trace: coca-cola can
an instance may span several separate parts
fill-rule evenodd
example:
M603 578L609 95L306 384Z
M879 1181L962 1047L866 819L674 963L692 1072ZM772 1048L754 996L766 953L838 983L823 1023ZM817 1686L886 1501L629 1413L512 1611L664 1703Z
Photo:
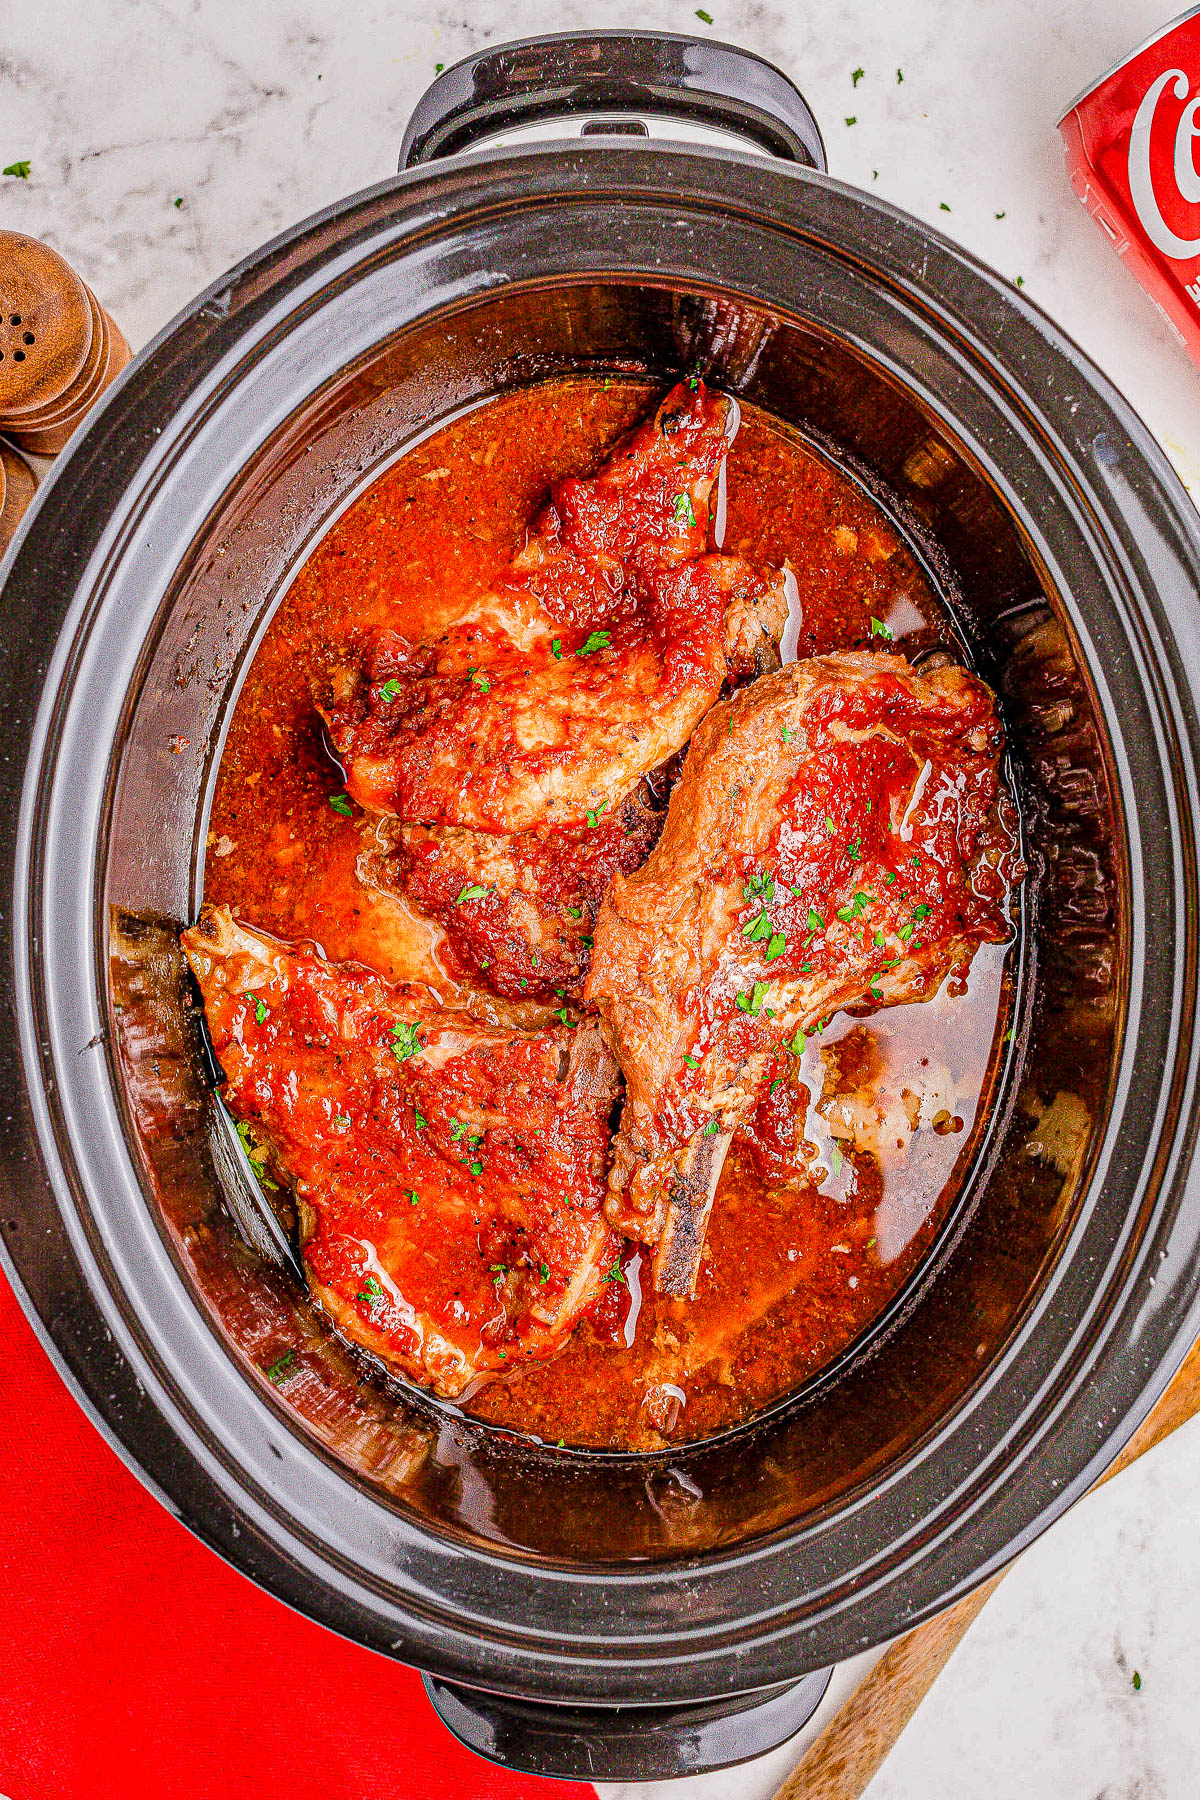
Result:
M1070 176L1075 192L1195 358L1200 362L1200 6L1196 6L1153 36L1081 93L1059 121Z

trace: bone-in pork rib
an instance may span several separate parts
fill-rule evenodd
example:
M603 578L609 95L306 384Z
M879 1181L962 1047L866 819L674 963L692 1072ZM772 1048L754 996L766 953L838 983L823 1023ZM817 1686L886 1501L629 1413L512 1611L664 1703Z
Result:
M436 643L414 642L393 632L375 636L349 664L334 670L315 695L346 773L347 793L368 811L427 826L455 826L500 833L559 826L581 828L620 805L641 778L685 743L731 673L753 659L760 641L778 641L787 609L782 575L705 551L710 491L737 421L734 403L695 382L678 384L592 478L560 480L500 591L478 597Z
M923 677L896 655L855 653L812 659L769 675L711 711L696 732L657 847L641 871L614 879L600 913L585 999L599 1009L624 1074L627 1094L610 1177L609 1216L621 1231L655 1246L656 1285L668 1293L693 1294L711 1201L731 1134L755 1100L768 1058L783 1044L802 1048L803 1035L840 1007L921 998L984 942L1009 936L1003 899L1019 868L998 804L1002 732L988 688L965 670L945 667Z
M502 1374L559 1350L613 1262L617 1247L602 1211L609 1117L616 1090L616 1069L594 1023L521 1030L483 1026L468 1014L448 1011L423 987L396 987L360 966L327 962L312 946L286 944L239 925L225 909L207 908L182 940L202 990L211 1037L225 1076L224 1100L296 1200L304 1264L313 1294L346 1336L443 1396L458 1396L476 1376Z

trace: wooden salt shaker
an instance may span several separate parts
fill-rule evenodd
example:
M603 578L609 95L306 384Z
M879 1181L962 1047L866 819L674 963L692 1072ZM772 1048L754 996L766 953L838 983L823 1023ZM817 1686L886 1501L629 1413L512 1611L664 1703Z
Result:
M0 230L0 432L23 449L48 456L61 449L86 412L130 358L129 347L117 327L86 286L58 253L39 241L19 233Z

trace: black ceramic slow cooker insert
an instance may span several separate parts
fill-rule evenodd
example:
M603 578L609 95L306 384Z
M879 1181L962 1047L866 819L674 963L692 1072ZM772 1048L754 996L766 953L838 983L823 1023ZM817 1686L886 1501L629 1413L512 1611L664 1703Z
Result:
M783 75L744 53L667 36L602 34L496 49L445 74L417 108L402 174L321 213L251 256L193 303L135 361L60 459L6 561L2 595L3 1111L1 1129L4 1265L65 1378L132 1467L206 1542L278 1596L358 1642L427 1670L442 1714L472 1743L520 1767L593 1776L668 1774L723 1763L777 1743L808 1716L830 1664L909 1629L1006 1562L1094 1479L1157 1398L1200 1328L1195 1113L1198 519L1159 448L1106 380L1027 298L923 224L826 176L812 115ZM264 1282L288 1287L256 1225L220 1128L176 934L199 904L209 801L239 683L286 584L325 526L416 436L511 386L569 372L635 371L664 382L699 362L714 382L787 420L877 498L925 564L1005 714L1032 862L1017 950L1021 1001L996 1108L963 1200L916 1279L864 1341L790 1402L721 1439L637 1458L550 1451L372 1388L331 1342L321 1396L290 1400L225 1328ZM486 132L547 132L559 138L479 149Z

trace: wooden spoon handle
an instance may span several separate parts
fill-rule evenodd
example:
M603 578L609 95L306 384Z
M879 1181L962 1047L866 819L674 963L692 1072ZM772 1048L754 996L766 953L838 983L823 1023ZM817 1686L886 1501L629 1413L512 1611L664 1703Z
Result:
M810 1748L774 1796L774 1800L858 1800L972 1623L1007 1570L1001 1571L952 1607L893 1643ZM1200 1410L1200 1343L1196 1344L1163 1396L1096 1485L1121 1471Z

